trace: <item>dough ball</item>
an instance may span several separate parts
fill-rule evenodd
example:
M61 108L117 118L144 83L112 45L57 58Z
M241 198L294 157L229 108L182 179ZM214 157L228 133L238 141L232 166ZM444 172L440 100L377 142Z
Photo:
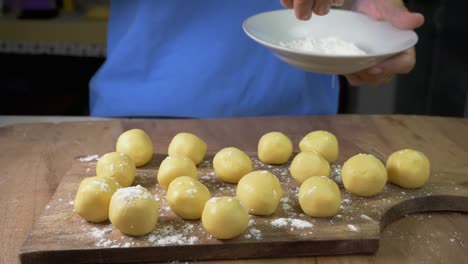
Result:
M264 163L271 164L283 164L287 163L292 154L293 150L293 145L291 141L287 136L280 132L269 132L261 137L258 143L258 156L260 160Z
M167 200L172 210L178 216L183 219L199 219L201 215L206 202L212 197L207 187L193 178L188 176L182 176L173 180L170 184L168 188L167 195Z
M345 162L342 167L342 178L344 186L350 193L361 196L370 196L381 193L387 181L387 172L383 163L372 155L366 154L359 154L352 157Z
M252 162L249 156L239 149L233 147L229 147L223 149L217 153L214 157L213 162L213 166L217 177L225 182L232 183L236 183L245 175L253 170L252 166Z
M143 166L151 160L153 153L153 144L149 136L143 130L139 129L133 129L125 132L120 135L117 141L116 147L116 151L127 154L135 163L136 167Z
M330 166L328 162L324 157L319 154L315 152L301 152L295 156L291 164L290 168L290 172L293 178L300 183L304 182L306 180L311 177L316 176L330 176Z
M249 221L249 215L246 208L241 203L238 199L232 197L228 197L214 197L206 202L202 215L202 223L206 231L218 239L230 239L239 236L247 229Z
M168 155L173 156L177 155L184 156L189 158L197 165L202 162L206 154L207 150L207 144L201 139L195 135L190 133L178 133L172 140L169 145L168 150Z
M317 152L323 156L329 163L333 163L337 160L339 152L338 142L336 136L329 132L320 130L321 131L315 131L308 134L300 141L299 145L300 151L313 151Z
M74 202L74 208L77 214L88 221L97 223L102 222L107 220L109 216L109 205L113 194L121 187L114 178L106 177L96 177L85 178L80 184Z
M106 154L99 159L96 166L96 172L98 177L111 177L117 180L117 181L121 186L126 187L131 186L135 178L136 173L136 169L134 161L128 156L124 153L112 152Z
M182 176L189 176L195 179L198 179L198 174L196 166L191 159L181 156L169 156L164 159L160 165L157 175L157 179L159 184L165 189L167 189L170 183L176 178Z
M401 187L406 188L418 188L424 185L427 181L430 175L430 163L427 157L421 152L414 150L410 149L406 149L395 152L388 158L386 166L388 174L389 180L393 183Z
M138 185L133 187L122 188L115 192L111 200L109 210L109 219L114 226L124 234L135 236L141 236L151 232L156 225L158 219L159 207L158 203L150 192L142 186Z
M324 176L312 177L303 182L299 190L299 203L305 214L314 217L331 217L336 215L340 209L341 201L341 194L338 185L334 181L329 178Z
M237 198L245 205L251 214L258 215L268 215L273 214L276 210L282 197L283 193L280 183L276 176L267 171L254 171L244 176L239 182L237 186L236 193Z

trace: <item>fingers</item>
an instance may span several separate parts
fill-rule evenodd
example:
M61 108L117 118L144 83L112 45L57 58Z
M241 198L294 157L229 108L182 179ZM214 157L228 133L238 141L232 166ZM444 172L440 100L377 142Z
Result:
M382 15L384 19L389 21L393 25L398 28L406 30L410 30L415 29L419 27L424 24L424 16L419 13L413 13L409 11L401 0L394 0L390 1L379 1L382 3L378 6L382 11Z
M324 15L328 14L330 9L330 5L339 6L343 5L344 0L281 0L281 4L286 8L293 8L295 11L295 15L298 19L302 20L306 20L310 19L313 13L320 15Z
M293 0L293 9L294 7L296 17L301 20L307 20L311 18L312 14L312 9L314 6L314 0Z
M350 84L354 86L358 86L366 84L373 86L377 86L382 84L391 80L392 76L396 74L406 74L410 72L414 67L415 63L415 52L414 48L412 48L398 55L388 59L382 62L377 65L359 72L345 76Z
M283 6L284 7L290 9L294 8L293 7L293 0L280 0L280 1Z

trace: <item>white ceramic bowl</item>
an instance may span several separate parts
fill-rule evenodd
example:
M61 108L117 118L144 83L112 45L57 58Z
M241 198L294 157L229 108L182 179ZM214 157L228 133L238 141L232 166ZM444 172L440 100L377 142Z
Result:
M244 20L243 28L247 35L259 43L271 49L274 54L285 62L304 70L318 73L339 74L347 74L359 71L372 66L384 59L399 53L415 45L418 40L416 33L410 30L400 30L385 22L374 20L365 15L356 12L332 9L328 15L322 16L314 16L308 21L301 21L296 18L293 10L283 10L261 13ZM280 42L302 39L307 37L320 38L337 37L343 40L354 43L357 47L366 52L366 55L331 55L302 51L280 46Z

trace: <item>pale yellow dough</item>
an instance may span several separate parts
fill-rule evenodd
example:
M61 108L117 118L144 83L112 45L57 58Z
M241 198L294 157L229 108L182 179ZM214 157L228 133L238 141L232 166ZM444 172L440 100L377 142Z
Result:
M189 158L197 165L202 162L206 154L207 150L207 144L201 139L195 135L190 133L178 133L172 140L169 145L168 150L168 155L173 156L177 155L184 156Z
M133 187L122 188L115 192L111 200L109 210L109 219L114 226L124 234L135 236L142 236L152 231L157 224L159 209L159 205L150 192L142 186L138 185Z
M351 193L361 196L370 196L375 195L383 191L383 189L387 181L387 172L385 167L380 160L379 160L372 155L366 154L359 154L352 157L345 162L342 167L342 178L344 186Z
M201 215L206 202L212 197L207 187L193 178L188 176L182 176L175 179L171 182L167 191L167 200L172 211L178 216L183 219L199 219Z
M336 215L340 209L341 201L341 194L338 185L334 181L327 177L323 176L312 177L303 182L299 190L299 203L305 214L314 217L331 217Z
M249 222L249 215L246 208L241 203L239 200L233 197L228 197L214 197L206 202L202 215L202 223L206 231L218 239L229 239L234 238L242 234L247 229Z
M98 177L110 177L115 178L120 185L124 187L131 186L135 178L136 172L136 167L134 161L124 153L112 152L106 154L99 159L96 166L96 172Z
M311 177L316 176L330 176L330 166L328 162L324 157L319 154L315 152L301 152L295 156L292 162L289 170L293 178L300 183L304 182L306 180Z
M417 188L422 187L426 183L429 178L430 174L430 162L428 158L421 152L415 150L409 149L406 149L395 152L388 158L386 166L390 182L404 188Z
M229 147L223 149L216 154L213 160L213 166L217 177L221 180L225 182L232 183L236 183L245 175L253 170L252 166L252 162L249 156L239 149L234 147Z
M160 165L157 175L157 179L159 184L165 189L167 189L170 183L176 178L182 176L189 176L195 179L198 179L198 174L196 166L191 159L181 156L169 156L164 159Z
M91 222L97 222L95 223L106 221L109 217L109 205L113 194L121 187L114 178L106 177L95 177L86 178L80 183L74 202L74 208L78 215Z
M150 138L146 133L146 132L140 129L133 129L125 132L120 135L117 141L116 146L116 151L127 154L135 163L136 167L143 166L151 160L153 153L153 144Z
M338 142L336 136L329 132L321 130L317 131L311 132L304 137L300 142L299 147L301 151L314 151L320 153L329 163L333 163L337 160L339 152Z
M291 140L287 136L280 132L269 132L261 137L258 143L258 156L260 160L264 163L270 164L274 164L278 165L287 163L292 154L293 150L293 145Z
M269 215L275 213L283 194L282 188L279 181L275 175L267 171L253 171L242 178L237 185L236 194L237 198L245 205L250 213L256 215Z

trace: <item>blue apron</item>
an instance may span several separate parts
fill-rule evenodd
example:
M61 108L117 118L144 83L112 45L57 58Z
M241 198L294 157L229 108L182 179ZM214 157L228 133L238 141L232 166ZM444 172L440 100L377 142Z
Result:
M200 118L247 116L288 115L335 114L338 106L339 83L336 76L308 73L293 67L279 60L265 48L247 37L242 29L242 22L248 17L258 13L282 8L279 0L238 0L234 1L214 0L159 0L155 1L147 0L136 1L114 0L111 4L108 34L108 53L106 61L90 82L90 111L93 116L181 117Z

